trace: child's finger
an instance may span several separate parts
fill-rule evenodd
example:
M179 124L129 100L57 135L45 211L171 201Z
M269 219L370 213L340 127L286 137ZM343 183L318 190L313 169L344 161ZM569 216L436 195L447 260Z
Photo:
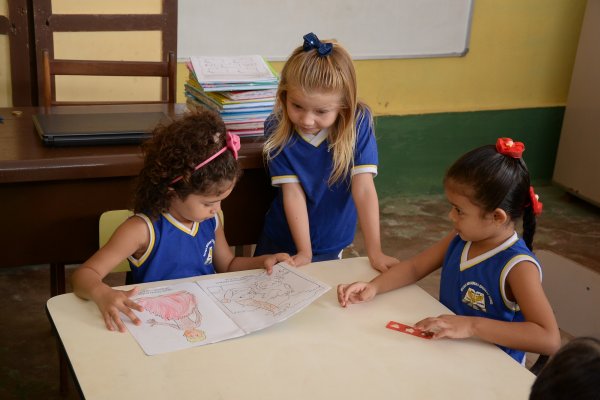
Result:
M443 328L440 323L439 317L428 317L423 320L416 323L415 327L424 331L430 332L434 332L434 338L446 337L445 334L439 335Z
M124 324L120 318L121 317L116 317L114 321L118 328L119 332L124 333L126 332L126 328Z
M112 323L112 319L108 313L107 313L103 315L103 317L105 324L106 328L110 331L114 331L115 329L115 328Z
M427 330L427 329L431 324L431 322L433 319L431 316L420 321L415 324L415 327L422 330Z
M338 302L344 307L346 306L346 302L344 298L344 292L345 288L349 285L341 284L339 284L337 287L337 292Z
M144 309L141 305L130 299L124 302L124 305L131 309L141 312L145 311L144 310Z
M134 296L139 293L140 289L138 286L136 286L130 290L124 292L128 298Z
M141 324L141 320L135 315L131 309L132 308L125 307L124 308L122 311L135 325L139 325ZM119 317L119 322L121 322L120 318Z
M270 262L265 265L265 268L267 275L271 275L273 268L272 262L271 264Z
M355 303L363 300L361 298L361 293L362 289L358 286L353 284L349 285L348 285L344 288L343 297L344 304L353 303Z
M380 272L385 272L389 270L388 266L384 264L378 264L380 265L375 265L374 268Z

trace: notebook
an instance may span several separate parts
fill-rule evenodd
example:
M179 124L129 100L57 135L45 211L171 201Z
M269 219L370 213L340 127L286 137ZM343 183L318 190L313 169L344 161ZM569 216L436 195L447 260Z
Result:
M127 113L101 113L79 114L43 114L33 115L33 121L37 131L44 144L48 146L71 146L117 144L137 144L150 137L152 131L160 121L167 118L163 112L129 112Z

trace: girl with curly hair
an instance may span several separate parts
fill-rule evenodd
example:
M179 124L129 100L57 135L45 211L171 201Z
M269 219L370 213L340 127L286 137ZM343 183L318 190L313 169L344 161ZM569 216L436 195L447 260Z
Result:
M238 136L227 133L223 122L218 115L209 111L188 115L167 125L156 128L151 139L143 144L144 165L140 173L134 199L134 215L118 227L109 241L79 268L75 272L72 278L74 293L82 298L92 300L96 303L109 330L126 331L119 313L124 314L136 324L141 323L132 310L143 311L142 307L130 298L138 292L138 288L125 291L112 289L101 280L124 259L128 259L131 268L133 283L147 282L266 267L268 273L277 261L290 261L286 253L268 254L257 257L236 257L232 254L224 233L220 204L232 191L241 172L237 159L240 142Z

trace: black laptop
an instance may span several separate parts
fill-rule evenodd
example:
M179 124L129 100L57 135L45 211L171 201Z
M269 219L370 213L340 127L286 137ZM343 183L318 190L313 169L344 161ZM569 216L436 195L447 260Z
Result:
M131 144L137 144L150 137L153 130L160 122L167 119L166 115L162 112L128 112L124 113L100 113L78 114L39 114L33 116L33 121L37 131L44 144L48 146L69 146Z

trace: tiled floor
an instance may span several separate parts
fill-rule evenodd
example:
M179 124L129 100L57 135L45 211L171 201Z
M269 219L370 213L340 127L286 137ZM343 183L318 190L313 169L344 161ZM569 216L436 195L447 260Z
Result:
M58 392L58 361L55 344L45 312L44 307L49 294L49 273L47 265L0 269L0 291L4 294L0 302L1 325L0 334L0 399L57 399L61 397ZM544 203L544 213L539 219L534 244L538 249L547 249L571 259L600 273L600 256L597 249L600 236L600 209L572 197L553 187L539 187L538 190ZM446 216L449 208L442 195L389 198L381 200L382 243L386 253L399 258L408 257L423 249L441 237L451 228ZM436 297L439 281L439 273L435 273L421 281L419 285ZM364 255L362 236L358 233L354 245L345 252L345 257ZM111 274L109 284L119 285L124 282L123 274ZM78 397L72 388L64 398L72 399ZM566 341L569 335L563 335Z

